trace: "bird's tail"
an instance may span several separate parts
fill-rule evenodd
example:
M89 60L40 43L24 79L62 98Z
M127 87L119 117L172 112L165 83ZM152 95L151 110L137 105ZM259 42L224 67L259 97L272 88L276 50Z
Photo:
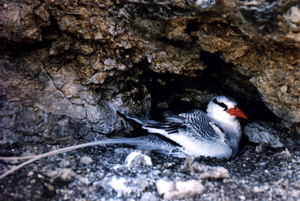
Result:
M1 157L0 155L0 160L28 160L18 165L13 167L9 170L0 175L0 179L1 179L23 167L39 159L54 155L65 153L74 150L87 147L112 144L124 144L136 146L137 148L144 149L150 149L154 150L163 154L167 154L171 152L172 150L176 149L176 147L154 136L142 136L144 137L130 138L124 138L108 139L95 141L81 144L67 147L48 152L44 153L45 154L34 155L22 157ZM183 157L186 155L178 153L172 154L173 155L179 157Z
M124 118L125 119L132 121L140 125L143 125L144 123L145 122L141 120L130 116L123 113L124 112L118 111L117 110L117 114Z
M124 143L127 144L134 141L127 139L129 140L124 139L120 140L121 139L109 139L97 141L90 142L77 145L75 145L59 149L53 151L47 152L43 154L35 155L20 157L1 157L0 155L0 160L28 160L18 165L13 167L9 170L0 175L0 179L1 179L12 173L25 166L37 160L50 156L65 153L74 150L87 147L101 145Z
M158 126L163 125L162 123L157 121L144 119L142 120L128 115L123 113L124 112L118 111L117 110L117 114L123 118L130 121L140 125L143 126L147 126L149 125L154 126Z

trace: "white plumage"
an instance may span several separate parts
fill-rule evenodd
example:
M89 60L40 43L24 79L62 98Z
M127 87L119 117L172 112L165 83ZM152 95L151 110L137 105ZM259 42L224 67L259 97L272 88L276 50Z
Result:
M164 153L169 153L178 157L184 157L188 155L203 156L207 156L221 158L225 158L234 157L237 153L241 136L241 127L239 122L236 117L248 118L241 110L236 107L237 102L230 98L223 96L219 96L213 98L208 105L206 114L200 110L194 110L187 113L183 113L176 116L167 117L164 122L160 122L149 120L141 120L124 114L119 112L120 115L125 118L133 121L139 124L150 133L156 134L156 136L148 136L136 138L136 141L131 143L125 142L128 138L123 139L125 144L131 144L143 149L152 149ZM122 139L116 139L121 143ZM160 139L161 135L164 139Z

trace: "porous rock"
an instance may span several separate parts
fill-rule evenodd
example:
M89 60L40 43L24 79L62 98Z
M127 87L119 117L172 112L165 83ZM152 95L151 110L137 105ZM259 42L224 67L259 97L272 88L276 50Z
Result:
M280 137L280 133L273 128L272 129L272 124L263 124L260 122L254 122L248 124L244 127L244 131L245 135L247 135L250 141L254 143L264 143L264 144L273 148L279 148L284 147L284 144L281 142Z
M195 158L194 156L191 156L187 157L184 164L181 168L182 171L188 173L192 175L198 175L200 178L205 179L219 179L228 178L230 177L229 172L226 168L218 166L210 166L198 163L199 162L195 162Z
M156 183L157 190L160 196L163 196L163 199L168 200L177 199L181 199L191 197L198 195L199 195L204 191L204 187L200 182L195 180L181 181L171 182L173 181L167 181L163 179L159 179Z
M69 182L73 180L77 176L75 172L71 169L67 168L56 168L55 170L47 169L49 170L44 170L45 175L51 178L51 179L58 180L61 182Z
M144 154L139 150L134 150L136 151L132 152L126 157L125 162L127 167L137 167L141 165L148 166L152 166L152 161L150 157Z
M85 156L81 158L80 161L81 164L87 165L93 162L92 158L88 156Z

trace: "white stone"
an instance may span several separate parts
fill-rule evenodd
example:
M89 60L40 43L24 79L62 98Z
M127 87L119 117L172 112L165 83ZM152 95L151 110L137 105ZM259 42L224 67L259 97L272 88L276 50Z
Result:
M156 187L159 195L161 196L167 192L174 191L176 188L175 183L171 181L168 181L164 179L160 179L156 181Z
M63 169L57 168L56 170L58 174L57 173L57 178L58 176L61 180L69 182L70 181L76 176L76 174L72 169L62 168Z
M150 157L144 154L142 154L140 150L135 150L135 151L129 154L125 160L126 166L129 167L142 165L147 166L152 166L152 161Z
M180 181L179 181L175 183L171 181L167 181L163 179L159 179L156 183L157 190L159 195L164 197L163 198L164 200L179 199L181 199L191 197L198 195L199 195L204 191L204 187L200 182L196 180Z
M88 156L84 156L80 159L80 163L86 165L87 165L93 162L92 158Z
M125 182L126 184L126 179L122 177L113 176L111 179L111 181L109 183L110 186L115 190L119 192L123 192L126 188Z
M157 201L160 199L153 194L154 193L148 192L144 192L146 193L142 193L144 194L142 195L140 200L143 201Z
M175 198L179 198L179 199L187 197L192 197L200 194L204 191L204 187L199 181L195 180L187 180L189 181L181 182L183 181L176 182L176 188L179 192L179 195Z

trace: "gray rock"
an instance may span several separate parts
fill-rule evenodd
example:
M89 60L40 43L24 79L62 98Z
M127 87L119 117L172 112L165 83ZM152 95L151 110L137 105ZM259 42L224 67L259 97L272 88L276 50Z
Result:
M279 148L284 147L284 145L281 141L279 137L280 133L272 128L271 126L266 124L262 124L261 122L255 122L247 124L244 128L244 132L246 136L247 135L250 141L256 143L264 143L268 146L272 147L273 148Z

